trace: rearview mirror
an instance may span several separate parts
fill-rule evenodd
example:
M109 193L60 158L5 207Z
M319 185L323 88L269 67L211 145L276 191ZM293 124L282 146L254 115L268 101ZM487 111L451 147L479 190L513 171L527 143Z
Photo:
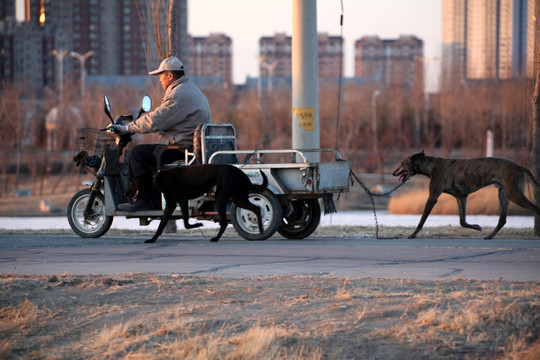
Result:
M146 94L143 98L142 102L141 107L144 112L146 112L150 111L152 102L150 97L147 95Z
M147 112L150 111L151 107L151 98L147 95L145 95L142 100L141 105L137 118L139 118L142 114Z
M111 109L109 100L107 96L105 94L103 98L104 100L104 109L105 113L110 119L113 124L114 122L114 121L111 115Z

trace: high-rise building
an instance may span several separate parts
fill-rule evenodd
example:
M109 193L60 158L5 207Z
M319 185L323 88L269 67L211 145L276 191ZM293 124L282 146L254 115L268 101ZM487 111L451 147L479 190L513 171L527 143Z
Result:
M0 1L0 76L1 84L14 82L26 85L32 88L40 88L46 85L54 85L55 71L54 56L50 53L55 47L56 39L66 39L58 35L55 27L40 23L37 14L35 21L17 22L15 16L15 0ZM30 9L31 1L27 0L25 4L27 9ZM28 21L30 12L26 11L26 18Z
M259 73L261 77L291 78L292 74L292 67L291 63L292 55L292 38L282 33L278 33L271 37L261 37L259 41ZM334 80L339 78L340 74L340 62L342 62L342 45L343 41L340 36L331 36L325 33L320 33L318 36L318 50L319 78L322 80Z
M532 16L534 5L534 1L526 0L500 0L499 7L499 23L500 29L498 33L499 37L499 50L498 71L498 76L503 79L520 77L527 73L527 43L531 41L534 37L527 38L528 34L528 24L533 23Z
M339 79L342 71L342 51L343 39L339 36L330 36L326 33L320 33L318 36L318 51L319 77L322 79Z
M54 29L48 26L40 28L34 23L23 23L18 25L12 35L13 46L12 50L13 68L12 81L34 88L40 88L44 86L55 86L55 59L51 52L55 47L55 40L56 38Z
M191 37L189 49L189 67L186 66L188 75L204 78L203 81L207 80L212 81L221 81L232 86L232 42L231 38L223 34L211 34L206 37Z
M9 83L13 82L14 71L13 54L13 35L1 29L8 26L5 22L0 24L0 88L2 87L2 83Z
M467 50L466 67L466 72L467 78L474 79L498 78L498 63L499 39L497 35L497 30L499 26L499 0L468 0L467 13L468 20L466 46Z
M534 43L534 26L532 18L535 4L535 0L443 0L443 12L442 17L443 29L443 46L442 73L443 81L465 79L507 79L532 75Z
M16 14L15 9L16 11L15 4L15 0L2 0L4 1L0 1L0 20L5 20L10 18L15 19Z
M267 69L263 66L263 63L273 67L272 74L275 77L290 78L292 74L292 38L284 33L277 33L272 37L261 37L259 40L259 77L268 77L269 74Z
M409 88L413 88L417 83L422 84L423 80L422 63L423 65L423 41L417 37L411 36L401 36L397 39L381 39L376 36L368 36L360 39L355 42L355 76L372 81L376 81L386 86L401 86Z
M69 55L72 51L82 55L92 50L92 54L84 64L89 75L146 75L149 69L154 69L164 57L172 54L165 53L159 55L154 34L161 34L162 39L166 38L165 22L168 11L168 1L158 0L152 2L141 0L25 0L25 21L21 23L14 22L15 0L1 0L0 5L0 72L4 82L19 81L18 76L22 77L34 87L41 87L51 84L51 79L58 78L58 72L61 67L65 79L70 76L78 78L80 70L80 61L76 58ZM187 0L181 0L178 4L178 17L176 21L176 55L188 65ZM60 67L60 56L56 60L52 52L53 48L59 54L65 54ZM160 16L161 29L156 31L154 21ZM32 67L28 66L28 61L32 61Z
M442 56L441 73L442 79L448 80L454 76L460 79L465 77L466 70L466 35L467 23L466 0L443 0L442 7L443 14L442 21Z
M119 0L113 1L83 0L73 4L71 25L73 44L70 50L83 55L92 50L92 55L88 60L87 70L89 75L141 75L146 73L149 67L146 61L146 55L148 30L141 16L146 16L146 5L144 1L129 1Z

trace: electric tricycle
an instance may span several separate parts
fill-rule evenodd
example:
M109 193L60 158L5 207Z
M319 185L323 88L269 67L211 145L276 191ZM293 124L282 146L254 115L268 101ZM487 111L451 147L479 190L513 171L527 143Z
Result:
M262 183L261 170L267 176L269 184L266 191L250 194L250 201L262 209L263 233L259 232L256 216L250 211L231 205L227 217L239 235L248 240L265 240L277 232L287 239L303 239L312 234L319 225L321 214L321 202L325 207L325 212L335 212L333 194L349 191L350 162L343 160L338 151L331 149L236 150L236 131L232 124L207 123L195 130L193 150L180 150L176 145L159 145L154 153L159 170L174 166L189 166L193 164L227 163L238 167L245 172L253 183ZM76 165L91 172L95 179L83 183L87 188L78 191L69 202L67 215L69 223L74 232L84 238L96 238L105 234L110 228L114 217L138 218L141 226L149 225L151 221L162 218L163 210L128 212L116 210L118 205L130 200L125 194L128 187L127 172L130 150L125 147L132 141L132 134L119 134L110 126L104 129L84 128L77 130L77 149L74 159ZM218 216L214 208L214 193L208 193L189 202L189 218L218 222ZM112 124L126 124L133 120L133 115L121 115L112 119L110 101L104 95L104 110ZM182 151L181 159L170 164L162 161L168 151ZM308 154L327 153L333 161L321 162L310 162ZM151 109L151 99L146 95L142 101L138 116ZM182 219L182 213L178 206L170 219ZM267 162L268 157L279 160Z

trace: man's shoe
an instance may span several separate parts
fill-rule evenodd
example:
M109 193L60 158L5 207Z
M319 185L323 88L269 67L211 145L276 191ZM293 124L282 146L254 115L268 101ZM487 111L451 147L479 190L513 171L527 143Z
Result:
M131 202L119 204L118 206L118 210L122 211L131 212L153 210L158 210L157 208L152 202L148 200L140 199L135 202Z

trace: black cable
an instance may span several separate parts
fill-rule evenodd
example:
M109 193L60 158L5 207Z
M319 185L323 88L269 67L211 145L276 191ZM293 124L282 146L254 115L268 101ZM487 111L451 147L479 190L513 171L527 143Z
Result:
M339 125L340 119L341 95L342 80L343 72L343 23L344 17L343 0L340 0L341 4L340 28L340 55L339 72L338 89L337 112L336 122L335 137L335 147L337 150L338 146Z
M394 192L399 188L405 184L405 182L400 182L397 186L390 190L384 193L378 194L373 193L367 186L364 182L362 182L358 176L357 176L352 170L350 174L370 197L373 212L374 216L376 233L375 234L376 239L396 239L396 237L379 237L379 226L374 199L374 197L384 197L388 196Z

